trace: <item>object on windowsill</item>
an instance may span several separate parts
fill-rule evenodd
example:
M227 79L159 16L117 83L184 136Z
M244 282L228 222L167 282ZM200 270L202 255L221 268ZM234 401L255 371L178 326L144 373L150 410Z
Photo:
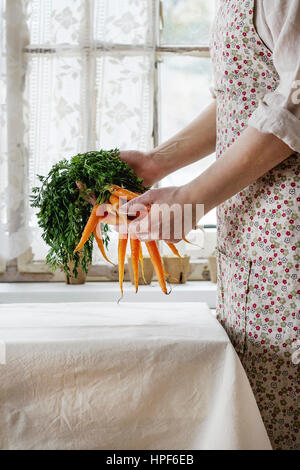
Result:
M163 259L164 267L165 271L166 279L170 284L183 284L187 282L187 279L191 269L190 260L190 256L184 256L180 258L171 256L164 256Z
M143 260L143 265L141 265L141 259L139 262L139 270L138 285L148 285L151 283L153 276L154 269L150 257L144 257ZM132 258L131 256L127 256L128 265L130 280L133 285L135 285L134 270L133 272Z
M72 267L70 267L70 274L68 275L65 274L65 276L66 284L75 285L85 284L86 280L86 274L80 266L78 269L78 273L76 278L73 274L72 276Z
M208 258L209 269L210 273L211 282L216 283L217 283L217 265L215 252L213 252Z
M69 261L68 264L68 273L65 272L65 280L66 284L75 285L85 284L86 280L86 272L85 272L80 263L77 267L73 261ZM82 249L79 253L80 261L84 254Z

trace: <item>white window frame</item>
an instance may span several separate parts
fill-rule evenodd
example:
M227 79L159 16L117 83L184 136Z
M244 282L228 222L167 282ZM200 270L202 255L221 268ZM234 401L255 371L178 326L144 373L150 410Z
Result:
M155 4L154 13L154 29L153 46L155 53L155 65L153 79L154 86L153 103L153 147L157 146L159 142L159 65L167 55L182 55L203 58L210 58L209 45L192 45L188 46L174 45L160 45L161 29L163 22L163 0L153 0ZM10 261L7 265L0 258L0 264L1 282L25 281L64 281L64 274L58 270L54 274L44 261L34 261L32 249L30 248L15 260ZM88 281L118 281L118 275L117 268L102 264L104 265L92 265L89 270ZM191 261L192 269L189 280L209 280L207 259L210 254L204 247L200 258ZM139 46L115 44L110 46L106 43L102 45L99 41L95 47L100 50L128 53L137 51ZM56 47L49 47L26 45L23 48L23 54L56 54ZM86 116L86 134L92 133L94 128L92 124L93 114L87 108L85 112ZM214 229L205 235L209 238L209 246L216 245L216 230L214 226L206 227ZM21 121L17 134L14 126L13 132L18 138L14 145L16 152L22 140L22 126ZM8 3L11 15L14 9L18 7L18 0L10 0ZM22 97L15 94L11 97L13 104L22 103ZM86 15L87 27L90 20L89 2L85 2L88 10ZM86 90L92 90L93 85L88 78L85 84ZM89 67L89 52L92 48L87 45L86 49L87 57L87 67ZM87 143L93 141L93 135L85 135ZM125 266L125 280L129 279L127 266ZM19 76L13 76L10 80L20 80ZM21 88L16 86L10 88L17 91ZM92 77L93 73L86 73L86 77ZM20 151L20 158L26 158ZM12 175L15 168L10 168ZM144 50L144 45L140 48Z

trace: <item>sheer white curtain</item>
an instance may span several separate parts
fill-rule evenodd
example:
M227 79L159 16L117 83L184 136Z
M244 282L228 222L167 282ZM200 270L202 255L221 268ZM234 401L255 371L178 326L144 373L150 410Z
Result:
M151 0L0 0L0 226L0 256L8 259L20 255L40 236L29 206L29 195L32 187L37 183L35 174L45 174L53 163L63 158L68 158L77 153L100 148L134 148L145 150L151 146L153 123L153 82L156 32L155 19L157 1Z

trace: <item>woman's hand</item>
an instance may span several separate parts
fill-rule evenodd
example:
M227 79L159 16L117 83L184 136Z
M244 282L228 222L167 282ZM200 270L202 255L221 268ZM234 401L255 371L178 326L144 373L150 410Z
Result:
M196 225L196 220L199 215L196 210L196 204L191 201L188 192L188 186L183 186L179 187L171 187L155 189L150 190L137 198L120 207L120 212L129 216L137 218L128 224L128 233L134 233L141 241L160 240L164 240L175 243L181 241L185 235L191 231Z
M155 183L161 179L159 166L153 157L152 153L148 153L137 151L120 151L120 158L124 161L133 169L137 176L143 179L143 184L146 186L151 186Z
M161 179L159 166L154 159L153 154L136 151L121 151L120 156L121 160L125 161L134 171L138 177L143 179L144 186L151 186L155 183ZM96 198L92 193L87 200L94 206L96 202ZM83 190L83 184L79 180L76 184L80 192Z

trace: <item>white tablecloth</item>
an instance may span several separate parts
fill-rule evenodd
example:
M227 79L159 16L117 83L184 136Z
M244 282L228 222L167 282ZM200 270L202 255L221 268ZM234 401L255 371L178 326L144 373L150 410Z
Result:
M225 333L205 304L193 303L156 304L142 303L78 303L58 304L13 304L0 306L0 340L6 344L6 365L0 365L0 449L173 449L271 449L270 444L248 381L238 358Z

